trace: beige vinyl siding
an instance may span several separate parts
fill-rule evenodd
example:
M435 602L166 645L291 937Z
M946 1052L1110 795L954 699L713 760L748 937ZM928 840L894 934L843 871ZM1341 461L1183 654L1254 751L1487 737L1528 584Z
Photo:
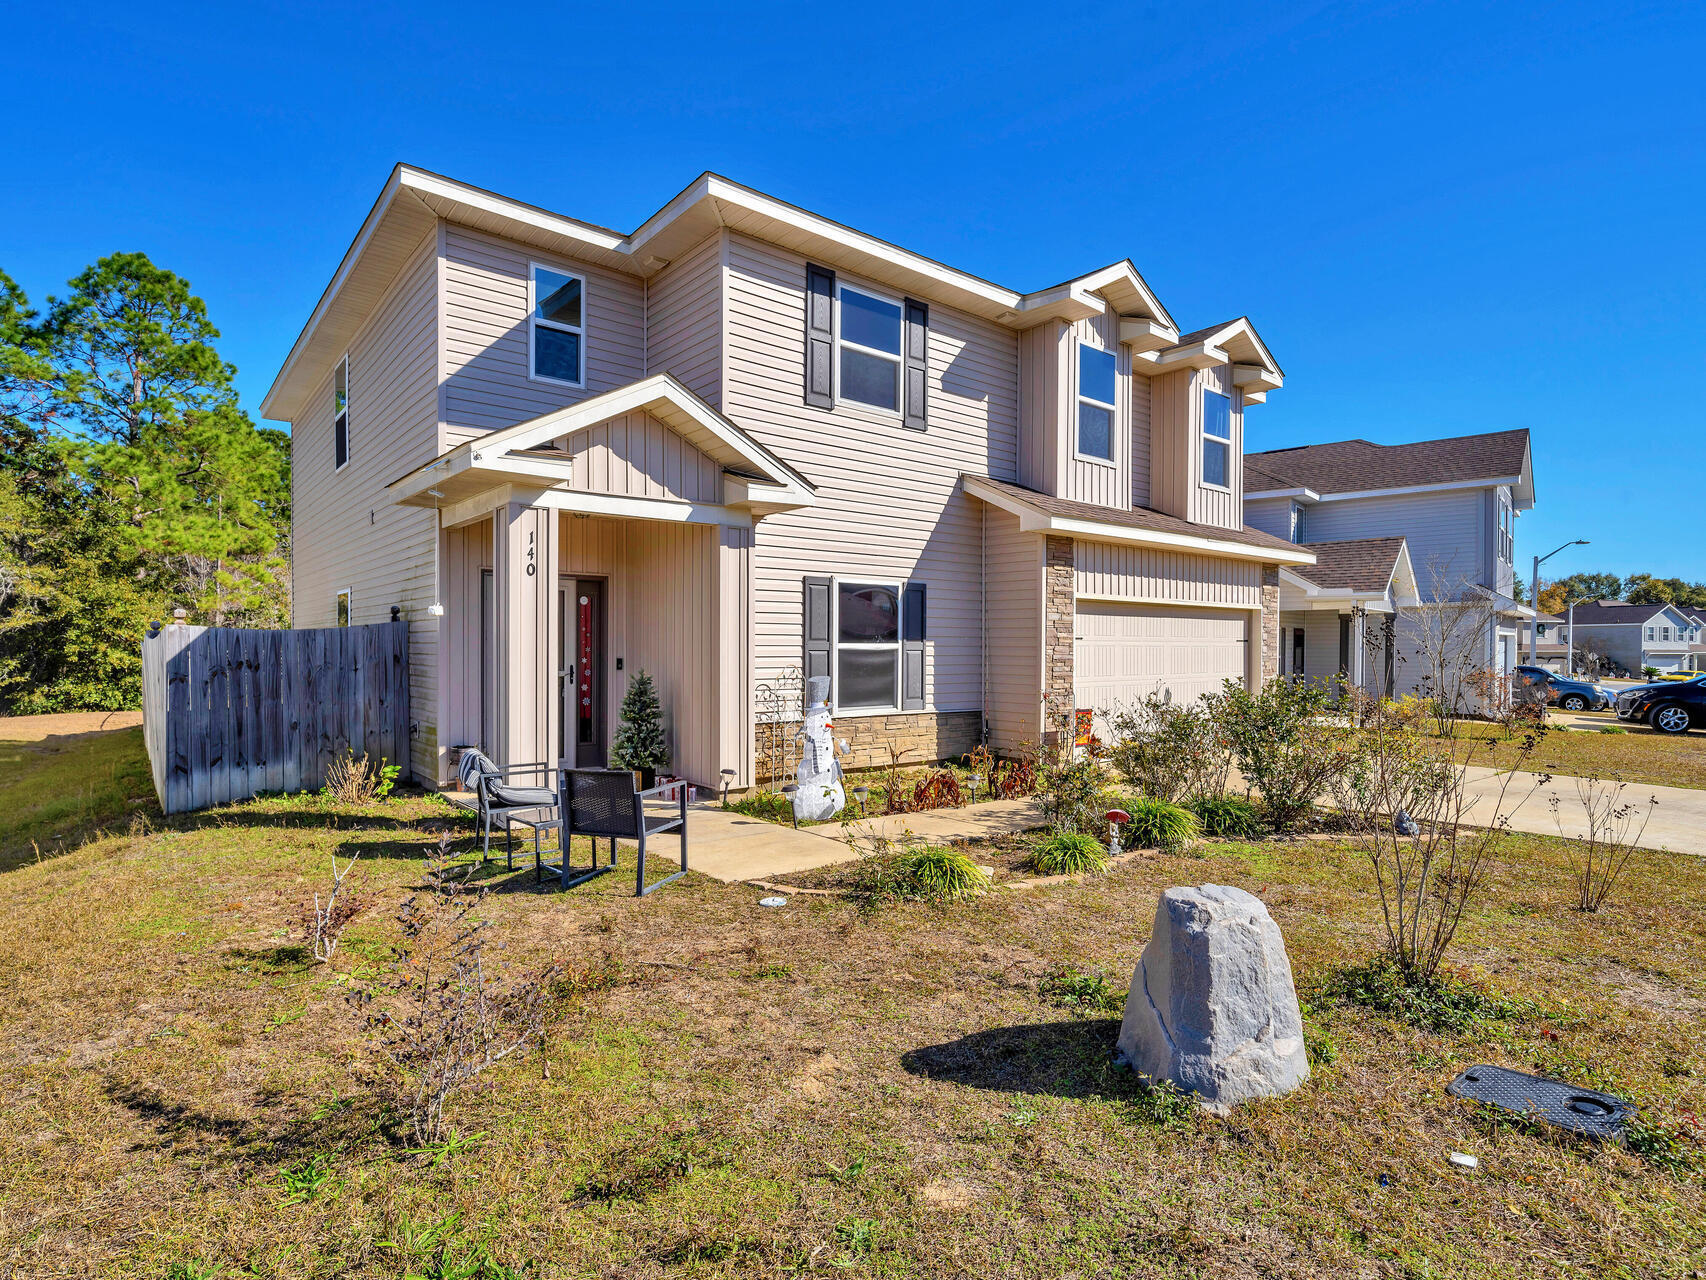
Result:
M386 622L394 604L410 622L411 718L421 726L412 743L412 767L420 778L436 777L438 658L438 620L426 614L434 598L434 518L431 511L395 506L383 489L390 482L436 454L436 234L426 234L349 347L349 463L341 471L334 468L331 364L291 427L293 627L335 626L337 591L351 589L352 624Z
M1230 366L1218 365L1198 372L1193 389L1191 408L1193 427L1189 463L1193 504L1187 518L1197 522L1225 528L1242 527L1242 396L1232 384ZM1202 396L1205 391L1214 391L1227 396L1230 402L1231 438L1228 465L1229 488L1211 487L1202 481Z
M690 502L720 504L723 498L722 466L649 414L638 409L574 433L568 439L568 448L573 457L571 487L578 490L623 496L676 499Z
M635 381L645 375L645 286L640 279L508 242L456 225L446 225L444 236L441 363L443 418L449 428L486 430L506 427ZM585 277L583 388L529 379L528 280L532 262Z
M804 475L818 491L814 506L767 517L757 525L753 561L755 680L768 680L801 663L802 578L818 574L893 582L922 581L928 589L929 627L926 643L926 709L969 710L981 707L981 523L977 504L959 489L960 472L1012 477L1017 443L1017 349L1011 333L942 305L931 305L928 357L928 431L906 431L895 418L844 406L825 411L803 405L805 258L736 234L728 247L724 412Z
M721 406L722 350L722 260L725 237L717 232L650 280L646 286L647 374L668 373L715 408Z
M991 747L999 754L1016 756L1027 743L1034 746L1041 742L1043 661L1043 536L1021 531L1019 518L998 508L983 506L986 544L986 629L987 659L985 713L989 726Z
M1483 489L1467 489L1415 494L1380 495L1310 504L1305 517L1305 543L1347 540L1384 536L1405 536L1421 597L1425 600L1432 597L1436 582L1451 595L1464 584L1486 584Z
M1251 562L1169 551L1079 540L1075 542L1075 590L1078 596L1156 603L1173 603L1257 609L1261 607L1261 565Z
M1130 349L1118 342L1118 316L1111 312L1081 320L1070 326L1060 353L1065 365L1063 379L1067 394L1062 397L1063 417L1060 422L1058 440L1062 455L1061 473L1067 480L1058 496L1124 510L1129 509L1131 486L1131 457L1132 385ZM1089 461L1077 451L1080 342L1110 353L1115 357L1116 376L1114 420L1111 427L1112 462Z
M662 705L673 771L707 787L718 782L724 745L718 719L719 649L714 642L722 622L718 605L720 542L717 526L599 518L578 519L564 513L559 520L561 576L606 578L606 739L614 739L621 701L633 674L643 669L654 678ZM623 660L623 671L615 670L616 659Z
M1151 393L1149 377L1134 374L1130 379L1131 387L1130 395L1131 409L1130 452L1131 502L1135 507L1149 507L1151 503ZM1129 347L1125 359L1129 364Z

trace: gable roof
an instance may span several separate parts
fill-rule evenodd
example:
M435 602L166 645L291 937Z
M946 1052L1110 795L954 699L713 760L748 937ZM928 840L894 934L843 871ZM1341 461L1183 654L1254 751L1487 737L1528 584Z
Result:
M1417 489L1501 482L1512 485L1519 510L1533 505L1533 491L1529 433L1526 428L1394 445L1381 445L1358 439L1245 454L1245 496L1254 498L1265 492L1308 489L1323 497L1395 489Z
M1323 588L1357 593L1384 592L1391 581L1401 556L1406 555L1406 540L1400 536L1303 544L1316 555L1316 564L1292 570L1298 575Z
M1005 287L788 203L707 170L628 234L559 214L413 166L398 163L393 170L284 361L260 408L263 419L291 419L328 366L343 352L406 261L440 218L647 279L725 225L805 255L827 258L852 273L1020 331L1054 319L1073 320L1108 314L1147 326L1149 344L1165 346L1177 341L1177 324L1128 259L1030 294Z
M1231 529L1193 522L1142 507L1120 509L1055 497L984 475L966 473L961 476L969 494L1025 517L1030 516L1033 528L1090 538L1101 538L1237 558L1291 564L1311 564L1314 559L1313 550L1249 527Z
M1676 618L1686 618L1688 613L1679 606L1664 604L1633 604L1620 601L1603 599L1598 601L1578 602L1575 608L1575 621L1577 625L1642 625L1668 611Z

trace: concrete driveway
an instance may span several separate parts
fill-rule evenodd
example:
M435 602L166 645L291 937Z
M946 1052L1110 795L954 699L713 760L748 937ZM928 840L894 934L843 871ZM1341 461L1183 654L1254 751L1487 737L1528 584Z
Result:
M1587 835L1585 810L1578 793L1579 779L1560 775L1545 784L1533 773L1514 773L1503 790L1504 808L1511 829L1541 835L1575 837ZM1623 788L1621 800L1643 806L1651 799L1656 800L1639 846L1706 856L1706 790L1630 783ZM1465 766L1470 805L1464 820L1477 825L1489 825L1497 818L1503 775L1489 767ZM1551 802L1557 800L1556 813Z

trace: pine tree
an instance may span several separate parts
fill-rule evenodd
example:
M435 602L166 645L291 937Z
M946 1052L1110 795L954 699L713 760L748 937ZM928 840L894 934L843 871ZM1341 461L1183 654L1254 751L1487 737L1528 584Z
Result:
M623 699L620 712L621 722L611 747L610 762L612 767L634 770L665 768L670 760L663 729L661 704L652 678L642 669L634 673Z

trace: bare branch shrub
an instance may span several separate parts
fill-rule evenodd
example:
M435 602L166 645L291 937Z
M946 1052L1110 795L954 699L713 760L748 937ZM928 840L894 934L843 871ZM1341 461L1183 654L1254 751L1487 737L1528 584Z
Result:
M348 924L363 908L364 904L352 894L344 893L345 882L360 856L359 849L340 871L335 854L331 858L332 884L323 904L318 890L314 895L312 909L304 908L304 917L308 939L314 958L323 964L330 961Z
M1449 720L1476 707L1478 695L1472 683L1474 673L1485 669L1491 656L1488 640L1496 615L1493 599L1484 591L1436 559L1427 564L1429 585L1417 607L1404 610L1400 629L1418 664L1417 683L1422 693L1435 701L1438 732L1446 732Z
M1585 818L1588 833L1572 837L1565 833L1562 820L1563 801L1555 794L1547 798L1561 837L1570 842L1577 890L1577 909L1586 913L1596 913L1615 889L1659 801L1651 795L1645 805L1625 798L1626 783L1617 779L1604 779L1593 775L1574 779L1577 798Z
M1471 901L1482 888L1512 812L1541 784L1537 781L1511 804L1516 769L1502 771L1491 813L1474 814L1478 827L1465 824L1472 806L1465 773L1454 751L1441 752L1437 743L1395 717L1379 716L1364 730L1348 767L1331 780L1335 800L1354 844L1370 862L1381 904L1385 949L1408 981L1431 985ZM1519 749L1518 768L1535 741L1530 737Z
M334 758L327 767L322 794L343 804L352 805L369 804L389 796L401 771L399 766L390 764L383 758L374 763L365 752L359 758L347 747L342 757Z
M541 1042L544 1031L544 997L560 966L553 964L538 973L506 979L488 957L490 921L473 918L487 891L468 884L475 867L455 868L448 862L448 834L425 862L425 884L402 904L397 916L403 935L384 979L354 997L363 1007L377 1049L399 1074L398 1086L412 1116L415 1138L424 1146L442 1141L446 1103L492 1066Z

